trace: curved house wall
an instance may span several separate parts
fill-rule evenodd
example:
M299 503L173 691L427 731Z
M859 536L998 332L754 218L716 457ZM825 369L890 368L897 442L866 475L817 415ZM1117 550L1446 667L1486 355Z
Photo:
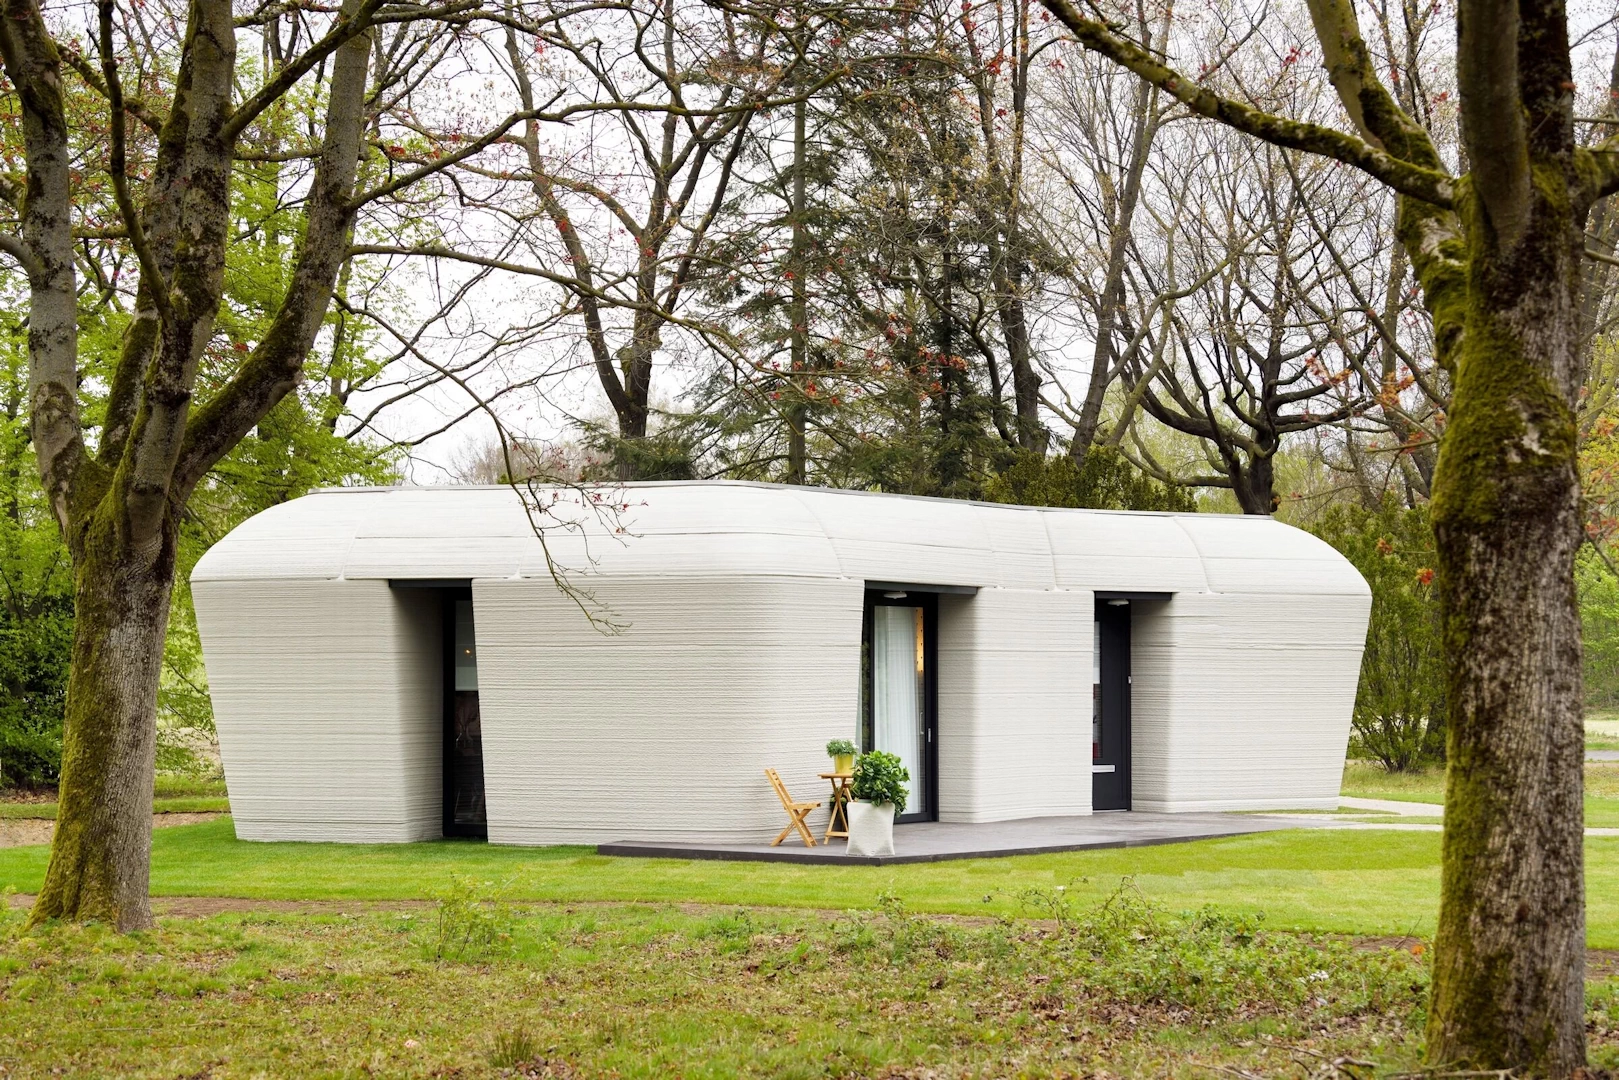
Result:
M365 489L318 493L258 515L217 544L197 566L193 587L237 831L243 838L402 841L439 836L443 650L432 592L389 588L390 579L472 580L490 840L502 844L594 843L621 839L751 841L773 838L785 819L761 772L775 766L798 798L824 799L825 741L856 734L862 601L867 581L977 587L975 596L941 595L938 625L938 812L942 821L983 821L1089 813L1092 610L1095 590L1174 593L1172 601L1136 601L1133 620L1133 806L1144 811L1335 806L1369 601L1364 581L1326 544L1272 520L1046 510L752 484L631 484L619 513L603 515L562 502L548 512L580 526L547 532L551 559L627 628L604 637L552 583L551 565L509 489Z
M854 726L863 590L859 583L815 578L675 578L600 582L594 593L632 627L618 636L602 637L548 579L476 582L474 590L490 840L511 844L594 843L623 839L754 841L782 812L761 771L775 766L804 797L824 783L814 776L828 767L822 748L829 739L849 736Z
M386 581L280 580L199 582L195 603L237 836L255 840L311 839L383 842L429 839L441 835L442 646L438 610L425 593L390 589Z

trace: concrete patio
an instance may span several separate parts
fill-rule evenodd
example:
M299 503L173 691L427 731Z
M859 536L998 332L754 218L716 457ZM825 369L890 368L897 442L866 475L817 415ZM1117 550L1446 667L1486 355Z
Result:
M623 841L598 845L598 854L618 856L859 865L884 865L1156 845L1327 824L1326 820L1312 821L1305 817L1281 818L1250 814L1114 812L1082 817L1051 817L982 824L924 823L900 825L895 828L896 856L876 858L848 856L842 839L821 844L818 831L816 847L805 849L795 836L776 847L768 845L689 844Z

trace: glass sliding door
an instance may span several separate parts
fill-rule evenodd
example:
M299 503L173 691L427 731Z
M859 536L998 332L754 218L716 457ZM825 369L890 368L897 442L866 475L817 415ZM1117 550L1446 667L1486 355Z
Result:
M883 750L898 757L910 773L909 794L898 820L932 820L936 817L934 793L935 685L933 634L936 612L933 596L892 590L884 593L868 593L864 650L866 659L865 714L863 721L863 750Z
M445 595L445 639L447 647L444 749L444 836L485 837L487 833L475 625L471 590L456 590Z

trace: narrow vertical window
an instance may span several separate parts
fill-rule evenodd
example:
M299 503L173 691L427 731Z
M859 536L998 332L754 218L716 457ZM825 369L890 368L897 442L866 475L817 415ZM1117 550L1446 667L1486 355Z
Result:
M454 681L446 753L447 808L448 828L461 835L482 830L486 824L485 792L474 610L472 600L455 599L452 622L453 633L451 673Z
M1093 722L1092 730L1093 740L1093 762L1101 760L1102 755L1102 680L1101 676L1102 658L1102 639L1101 622L1095 619L1093 626Z

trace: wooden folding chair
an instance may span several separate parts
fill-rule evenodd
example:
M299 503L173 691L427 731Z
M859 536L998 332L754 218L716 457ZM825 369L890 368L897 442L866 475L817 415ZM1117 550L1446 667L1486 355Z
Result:
M791 823L776 837L771 846L777 846L796 828L806 847L815 847L815 842L805 823L806 816L809 812L821 806L822 802L797 802L792 799L776 771L767 767L764 771L784 808L791 818Z

